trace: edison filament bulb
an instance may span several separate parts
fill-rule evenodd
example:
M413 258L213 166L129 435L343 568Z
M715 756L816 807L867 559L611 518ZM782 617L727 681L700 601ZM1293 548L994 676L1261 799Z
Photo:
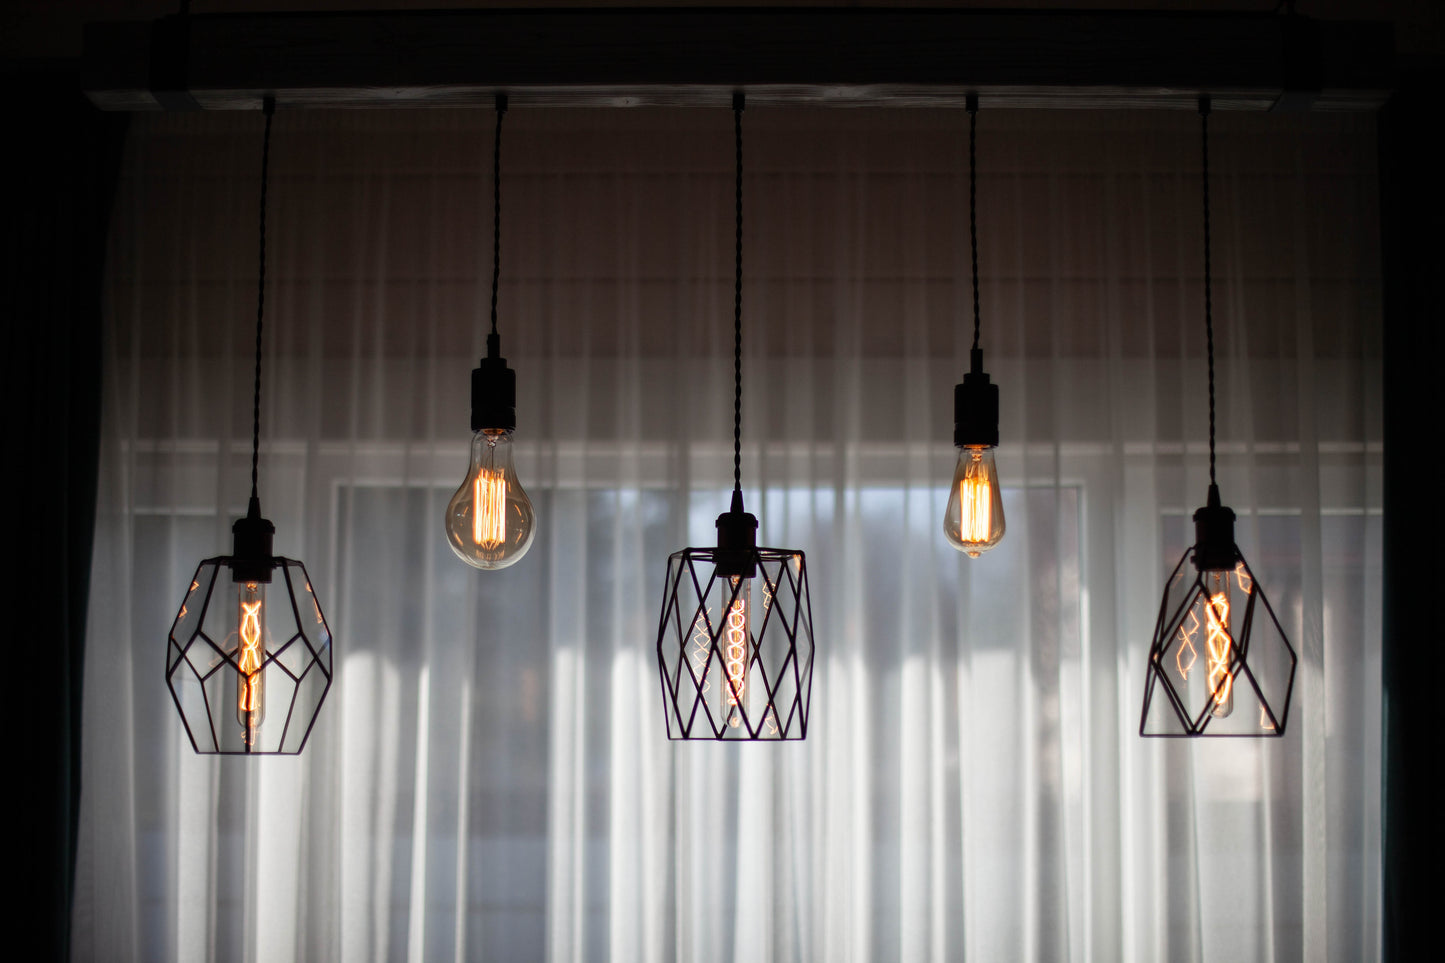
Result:
M265 583L252 581L237 582L237 623L235 655L237 670L236 718L243 730L243 737L247 746L255 744L257 731L265 716L264 672L266 655L265 622Z
M723 623L720 644L722 658L723 680L721 699L722 716L730 727L738 727L749 710L748 674L751 663L751 579L735 576L720 580L722 596Z
M446 508L446 531L449 545L458 558L476 568L487 570L503 569L519 561L531 547L534 533L534 509L516 475L511 429L483 429L474 431L467 474Z
M959 457L952 481L944 519L944 530L950 545L974 558L997 545L1005 534L1005 519L993 448L988 446L965 446L959 448Z
M1241 571L1209 569L1201 573L1203 590L1179 625L1173 665L1182 681L1188 682L1191 672L1204 672L1205 693L1210 701L1210 712L1217 717L1228 717L1234 709L1233 686L1234 639L1231 626L1232 610L1231 583L1236 577L1247 593L1246 575Z

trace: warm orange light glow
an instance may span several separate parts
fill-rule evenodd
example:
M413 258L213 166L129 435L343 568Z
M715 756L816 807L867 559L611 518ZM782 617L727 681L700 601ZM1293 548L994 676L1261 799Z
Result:
M1251 593L1253 581L1251 576L1244 566L1244 562L1242 560L1236 564L1235 573L1236 579L1240 590L1247 594Z
M194 592L198 587L198 582L193 580L178 617L177 621L184 619L188 613L188 604L189 594Z
M1189 671L1198 659L1197 652L1193 644L1193 639L1200 627L1200 623L1197 613L1191 609L1188 614L1191 624L1187 626L1181 623L1179 630L1180 645L1176 652L1176 665L1182 678L1187 681ZM1185 659L1186 652L1189 658Z
M981 452L975 449L959 484L959 493L961 513L959 540L965 543L985 543L989 541L991 529L991 505L993 495L988 471L982 460ZM970 550L969 554L976 557L978 553Z
M264 714L264 699L262 669L265 657L263 630L263 600L259 596L258 583L246 583L241 595L238 631L238 672L237 718L246 732L246 743L251 743Z
M483 468L476 475L473 486L473 539L476 544L487 549L496 549L506 542L506 523L505 518L506 484L503 471L498 469Z
M731 582L735 595L728 608L725 618L723 660L728 683L727 702L728 707L746 706L749 633L747 587L740 578L732 578ZM729 724L734 727L740 725L741 717L730 709L727 714Z
M1230 659L1232 640L1229 631L1229 614L1230 606L1227 593L1219 592L1211 596L1205 607L1206 617L1206 651L1208 662L1208 686L1215 705L1214 713L1218 716L1228 715L1232 708L1232 689L1233 677L1230 671Z
M311 599L315 616L315 620L317 624L324 625L324 619L319 608L319 603L316 599L311 585L308 581L306 584L306 590Z

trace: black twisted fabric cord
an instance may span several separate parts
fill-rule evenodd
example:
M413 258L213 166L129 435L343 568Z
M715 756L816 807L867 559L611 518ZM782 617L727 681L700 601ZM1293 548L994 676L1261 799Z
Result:
M735 372L734 423L734 490L740 492L740 453L742 386L742 327L741 323L742 295L743 245L743 147L741 122L744 105L742 93L734 96L735 148L735 306L734 319L735 349L734 366Z
M1216 485L1216 458L1215 449L1216 423L1214 341L1212 320L1211 261L1211 239L1208 122L1211 107L1209 97L1201 97L1199 103L1201 122L1204 246L1204 275L1209 421L1209 473L1211 486Z
M978 240L976 216L976 132L978 105L976 96L968 97L967 106L970 117L969 150L970 239L971 241L974 331L972 347L976 351L980 346L980 306L979 283Z
M505 94L498 94L496 102L496 118L494 138L494 177L494 256L491 301L491 334L497 335L498 294L500 270L500 154L502 122L507 108L507 98Z
M263 102L265 121L260 186L259 221L259 260L253 395L253 449L251 463L251 500L255 503L258 499L258 472L263 324L266 264L266 224L269 154L269 148L275 105L274 97L266 97Z

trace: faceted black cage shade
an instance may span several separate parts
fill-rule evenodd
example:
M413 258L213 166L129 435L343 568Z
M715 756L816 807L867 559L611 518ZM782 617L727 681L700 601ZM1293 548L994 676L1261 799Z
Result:
M670 555L658 635L657 650L668 738L676 740L800 740L806 738L814 652L813 627L804 554L800 551L755 547L755 578L735 580L717 574L719 548L688 548Z
M1241 554L1232 569L1198 571L1193 563L1196 546L1186 551L1167 582L1150 651L1140 726L1140 736L1210 736L1279 737L1285 733L1297 658L1265 594Z
M239 596L248 583L233 581L233 556L206 559L200 563L170 631L167 649L166 680L193 748L199 754L296 754L302 752L332 682L332 636L302 562L275 556L270 583L249 583L265 592L263 604L249 611Z

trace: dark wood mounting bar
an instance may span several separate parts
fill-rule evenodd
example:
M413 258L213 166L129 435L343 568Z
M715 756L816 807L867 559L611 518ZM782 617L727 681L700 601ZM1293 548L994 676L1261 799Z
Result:
M1274 15L848 8L628 9L591 8L357 13L222 14L91 24L85 35L84 86L93 103L110 110L259 109L263 95L273 93L282 106L381 107L487 105L503 89L517 106L727 105L733 89L746 89L751 103L834 104L844 106L960 106L970 90L995 107L1193 107L1199 93L1210 93L1218 109L1375 109L1393 86L1393 34L1388 23L1328 22Z

